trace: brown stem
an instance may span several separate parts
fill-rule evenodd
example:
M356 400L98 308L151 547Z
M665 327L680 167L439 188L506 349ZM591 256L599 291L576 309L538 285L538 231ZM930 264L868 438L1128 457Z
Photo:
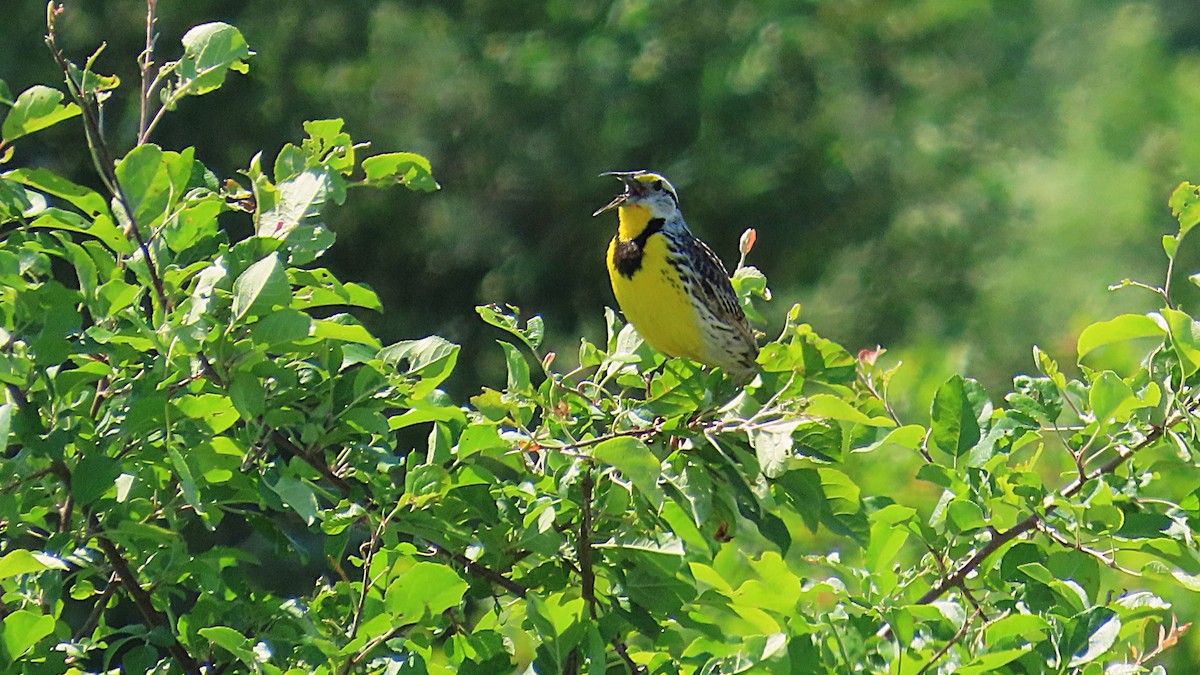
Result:
M591 509L594 483L590 470L584 475L581 481L581 514L578 540L577 545L577 557L579 564L582 583L582 595L588 607L590 616L594 621L597 617L595 590L595 573L593 568L591 540L592 534L592 514Z
M659 419L649 426L606 434L577 442L571 443L571 447L579 448L597 444L612 439L626 436L647 437L660 433L662 430L663 420Z
M352 490L351 485L344 479L333 472L324 461L322 457L315 457L306 451L281 432L277 430L272 430L267 439L289 454L300 459L319 472L323 477L329 481L344 495L348 495Z
M485 580L504 589L514 595L524 598L529 593L529 588L508 578L500 573L476 562L459 553L448 550L435 543L430 542L429 545L436 555L449 559L463 568L468 574Z
M630 656L625 644L618 638L613 638L611 643L617 653L625 663L633 675L642 675L646 672L644 668L637 664Z
M97 534L96 539L106 558L131 599L149 625L165 629L171 642L168 649L181 669L190 674L200 675L201 671L199 664L179 641L176 633L167 616L154 607L151 595L142 587L130 565L114 542L102 534ZM91 519L93 528L100 532L101 528L98 518L92 514Z

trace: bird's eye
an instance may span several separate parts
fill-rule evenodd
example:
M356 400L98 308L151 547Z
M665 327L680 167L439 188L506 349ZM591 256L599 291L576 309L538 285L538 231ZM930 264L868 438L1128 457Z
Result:
M663 188L663 184L662 180L655 180L653 184L654 189L657 190L662 190Z

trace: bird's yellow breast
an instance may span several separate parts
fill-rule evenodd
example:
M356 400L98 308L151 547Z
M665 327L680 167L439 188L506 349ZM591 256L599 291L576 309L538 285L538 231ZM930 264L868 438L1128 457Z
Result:
M616 263L620 235L609 244L607 260L610 279L615 296L625 316L650 345L669 356L684 357L703 362L709 362L708 351L700 329L692 299L678 273L670 261L667 236L660 232L647 237L642 248L640 265L629 277L620 272Z

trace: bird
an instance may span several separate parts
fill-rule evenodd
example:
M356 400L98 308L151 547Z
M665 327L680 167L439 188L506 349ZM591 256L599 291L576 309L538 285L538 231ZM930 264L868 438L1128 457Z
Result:
M606 251L607 266L613 292L625 317L651 346L668 356L686 358L711 367L719 367L738 380L749 380L757 370L758 346L724 265L710 247L692 233L683 217L677 191L665 177L649 170L604 172L601 176L614 176L622 182L625 190L593 214L593 218L616 208L618 213L618 228Z

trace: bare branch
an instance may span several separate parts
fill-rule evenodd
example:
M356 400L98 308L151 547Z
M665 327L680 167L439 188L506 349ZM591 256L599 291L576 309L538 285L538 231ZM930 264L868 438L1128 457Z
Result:
M157 0L147 0L146 30L144 51L138 56L138 61L141 79L141 94L140 99L138 145L148 142L148 128L150 103L155 89L150 73L154 65L154 50L157 39L155 28L157 19L156 14Z

